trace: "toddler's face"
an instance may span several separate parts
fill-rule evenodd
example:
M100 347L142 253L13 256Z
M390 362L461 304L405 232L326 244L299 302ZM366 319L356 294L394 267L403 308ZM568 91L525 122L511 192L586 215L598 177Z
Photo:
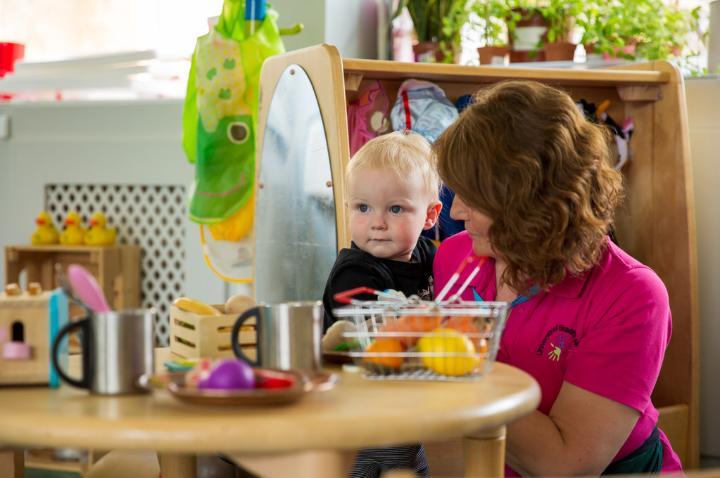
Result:
M381 169L371 168L356 171L348 184L348 205L350 209L350 226L351 238L358 247L376 257L401 261L409 261L421 232L426 227L431 227L434 223L434 219L428 223L428 215L432 202L430 196L426 191L420 173L414 172L399 179L393 172Z
M489 237L489 230L493 222L491 218L481 212L474 209L465 204L460 197L456 195L451 206L450 217L456 220L461 220L465 222L465 228L472 239L473 251L477 256L486 257L495 257Z

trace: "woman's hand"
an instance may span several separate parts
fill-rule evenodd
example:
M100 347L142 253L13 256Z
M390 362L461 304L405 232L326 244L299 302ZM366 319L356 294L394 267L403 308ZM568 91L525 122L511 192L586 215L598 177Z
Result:
M565 381L548 416L536 411L508 426L507 439L507 463L522 474L545 476L578 475L599 475L610 463L633 429L640 415L637 410L583 389Z

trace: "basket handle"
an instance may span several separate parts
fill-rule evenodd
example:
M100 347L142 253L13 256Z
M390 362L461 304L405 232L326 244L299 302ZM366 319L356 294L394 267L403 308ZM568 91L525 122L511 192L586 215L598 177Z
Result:
M363 293L370 294L380 295L380 291L367 287L358 287L334 294L333 299L339 303L348 304L352 304L352 297Z

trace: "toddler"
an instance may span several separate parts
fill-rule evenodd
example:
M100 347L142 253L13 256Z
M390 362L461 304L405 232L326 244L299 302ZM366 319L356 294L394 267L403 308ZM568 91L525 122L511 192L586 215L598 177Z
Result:
M374 139L365 144L350 161L346 173L346 202L350 216L351 248L341 250L329 276L323 297L325 312L324 326L326 331L335 321L331 310L343 305L332 299L336 293L363 286L379 290L392 289L403 292L406 296L417 295L426 300L432 299L432 269L435 247L430 240L420 235L422 231L434 227L442 207L439 201L439 178L429 144L421 135L409 132L394 132ZM409 468L422 476L427 476L428 470L422 445L414 445L367 449L359 452L350 475L354 477L376 477L388 469ZM356 296L360 299L375 299L375 296Z

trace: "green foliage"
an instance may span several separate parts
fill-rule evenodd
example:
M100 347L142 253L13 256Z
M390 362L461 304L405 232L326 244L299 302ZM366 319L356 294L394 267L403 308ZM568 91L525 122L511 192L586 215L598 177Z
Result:
M471 9L482 22L478 25L472 25L480 30L482 39L485 46L501 46L507 43L506 33L508 28L506 19L510 16L510 8L506 0L477 0L472 2Z
M462 27L467 23L470 10L469 5L474 0L400 0L397 11L393 14L395 18L402 12L403 8L407 8L414 25L415 32L418 42L426 41L439 42L441 48L445 55L445 62L452 62L453 50L455 46L459 47Z
M578 15L582 12L585 2L582 0L548 0L545 4L540 6L538 10L548 24L547 39L547 43L564 42L569 41L569 38L573 23Z
M640 57L648 60L667 59L678 55L686 43L688 34L693 31L699 31L699 8L692 10L682 9L675 5L668 5L662 0L585 0L583 10L577 17L577 24L584 29L582 41L585 45L592 45L595 52L604 53L629 59ZM622 52L623 48L636 44L636 52Z

